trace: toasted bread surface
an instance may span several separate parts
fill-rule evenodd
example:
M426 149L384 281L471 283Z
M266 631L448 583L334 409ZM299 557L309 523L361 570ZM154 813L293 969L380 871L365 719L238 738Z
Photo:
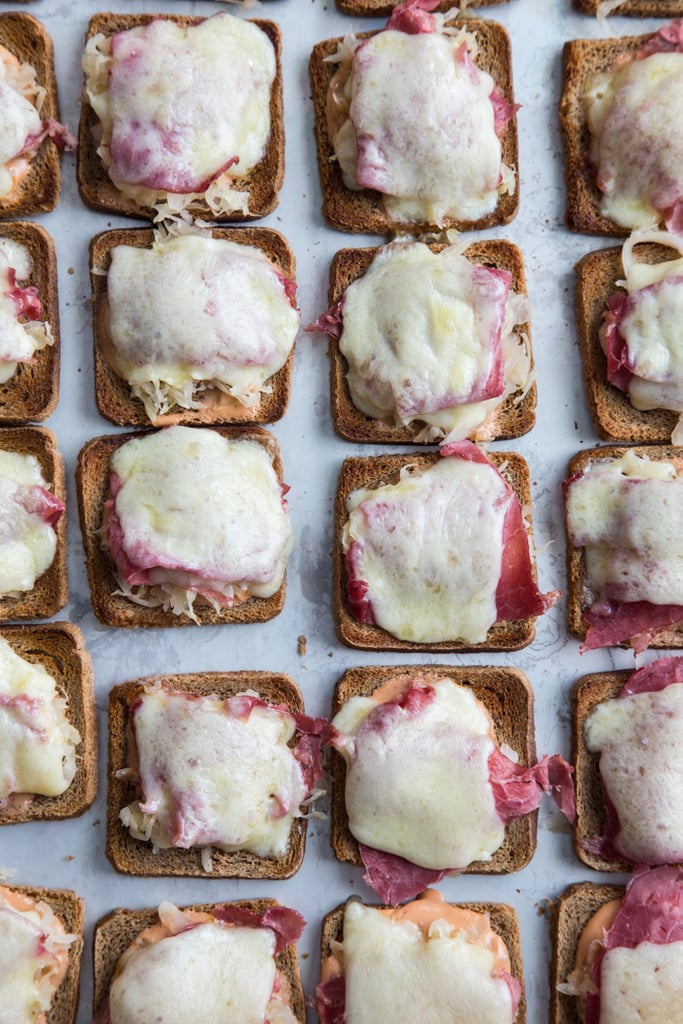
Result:
M293 821L287 853L281 858L262 857L248 851L228 852L211 848L212 871L207 872L202 864L201 849L154 849L152 844L134 839L119 819L120 811L140 795L134 782L118 777L117 773L128 766L129 735L128 730L130 704L145 690L146 685L160 685L165 691L191 694L205 697L216 696L223 700L248 690L257 692L262 699L273 705L284 705L293 713L304 712L303 697L291 678L282 674L251 671L221 673L213 672L165 676L134 680L111 688L109 700L109 738L106 854L115 868L122 873L137 875L189 876L212 878L244 878L283 879L292 876L300 867L305 853L306 819L302 817Z
M372 695L376 689L392 678L403 675L418 676L428 682L444 678L469 689L491 715L498 744L507 744L519 754L520 764L528 766L534 763L536 758L533 693L527 678L520 670L509 668L483 667L464 668L449 666L404 666L392 667L379 666L354 668L347 671L336 685L333 698L332 717L351 697ZM506 825L504 842L490 860L471 863L463 872L467 874L502 874L521 870L531 859L535 851L538 811L517 818ZM331 845L338 860L358 865L362 864L357 841L350 832L345 802L346 766L342 755L332 750L330 766L332 781L331 827Z
M284 179L285 150L281 54L282 45L280 28L275 22L258 19L249 19L266 34L274 47L276 59L276 73L271 92L270 106L271 132L264 156L248 174L239 180L238 187L248 193L248 213L214 214L204 201L191 204L189 212L196 219L223 222L254 220L263 217L276 207L280 188ZM77 175L80 194L85 204L94 210L104 210L121 215L153 220L158 213L155 209L142 206L119 191L112 182L97 152L98 144L95 138L99 121L89 103L84 101L80 117ZM90 19L85 41L100 33L107 36L161 19L172 21L181 26L193 26L206 19L187 15L97 13Z
M98 409L105 418L118 425L140 427L151 426L142 401L132 395L129 385L116 373L106 355L107 333L105 320L108 303L106 274L110 265L112 248L125 245L140 248L150 248L154 238L154 230L139 228L107 231L95 236L90 242L90 270L93 307L94 360L95 370L95 393ZM156 425L168 425L177 423L203 425L253 423L272 423L285 414L290 395L294 353L293 348L284 366L268 380L270 392L262 394L256 405L242 408L244 412L233 413L207 403L203 409L185 409L175 405L167 414L157 417ZM295 257L284 236L272 229L256 227L236 229L210 228L211 237L259 248L283 275L293 280L296 266Z
M373 419L360 411L353 402L347 380L348 364L335 339L329 339L331 410L334 427L338 434L347 440L368 443L406 444L419 443L418 436L425 425L418 420L404 427L385 420ZM506 398L495 411L472 435L472 439L484 441L508 439L526 434L534 426L537 390L533 383L523 396L517 391ZM526 281L522 255L517 246L503 240L489 240L471 244L464 255L474 263L509 271L513 276L512 288L519 294L526 295ZM331 264L328 300L330 307L337 303L351 283L364 275L379 249L375 248L343 249L336 253ZM514 329L518 336L525 336L530 350L530 325L526 323ZM445 244L432 243L429 247L433 252L439 252L446 248Z
M683 14L683 0L625 0L609 13L610 14L639 17L672 17ZM599 13L600 4L604 0L573 0L574 6L585 13L595 15Z
M48 618L54 615L66 604L68 597L67 558L67 517L65 512L56 525L57 545L55 556L51 566L36 582L34 588L15 597L0 597L0 622L29 618ZM66 487L63 459L57 448L57 439L52 431L43 427L6 427L0 435L0 449L35 456L40 466L43 477L54 494L63 501L66 501Z
M326 111L328 87L337 66L327 59L337 51L342 38L333 38L317 44L313 49L309 65L315 116L314 131L321 188L323 213L330 225L343 231L385 234L398 230L418 235L434 226L423 223L404 223L390 221L385 213L380 192L367 189L352 191L344 185L338 162L333 159L333 151L327 130ZM494 22L472 19L467 22L467 30L475 33L479 47L476 62L479 67L491 74L501 92L509 102L514 103L510 43L509 36L502 26ZM493 213L472 222L445 217L443 227L461 230L477 230L505 224L515 218L519 204L517 121L512 117L502 137L502 161L516 172L517 184L514 192L501 195ZM376 33L358 33L357 38L364 39Z
M76 775L63 795L53 797L33 795L28 803L13 807L0 808L0 825L37 820L61 819L80 815L89 807L95 798L97 786L97 721L94 697L92 663L81 631L70 622L55 622L51 624L7 626L0 629L0 635L24 661L41 665L56 682L58 692L67 697L67 719L80 733L81 741L77 748Z
M374 17L391 15L396 5L390 0L336 0L336 7L344 13L356 16L370 16ZM475 7L480 8L507 3L509 0L464 0L460 6L462 10ZM452 10L453 6L452 0L441 0L432 10L446 12ZM666 4L667 0L663 0Z

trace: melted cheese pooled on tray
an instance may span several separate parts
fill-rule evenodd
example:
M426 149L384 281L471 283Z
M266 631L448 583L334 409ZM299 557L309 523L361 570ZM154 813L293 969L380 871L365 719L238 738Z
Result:
M30 591L37 580L52 564L56 550L57 540L54 528L35 511L31 510L32 501L26 491L31 488L46 488L47 484L42 475L38 460L34 456L0 450L0 596Z

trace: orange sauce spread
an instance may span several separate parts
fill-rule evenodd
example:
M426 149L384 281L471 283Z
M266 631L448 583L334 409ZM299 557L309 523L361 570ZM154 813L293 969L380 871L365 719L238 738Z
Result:
M604 931L611 929L622 902L620 899L613 899L602 905L589 920L582 930L577 946L575 962L575 970L583 975L589 976L594 962L599 952Z
M0 884L0 897L11 907L19 913L34 912L38 914L42 920L47 917L47 922L51 931L66 934L63 924L47 904L41 901L37 901L25 895ZM65 977L69 964L69 956L68 949L62 948L42 955L51 958L51 964L43 967L42 976L48 975L50 986L53 994L57 989ZM36 1019L36 1024L42 1024L46 1019L46 1014L42 1013Z

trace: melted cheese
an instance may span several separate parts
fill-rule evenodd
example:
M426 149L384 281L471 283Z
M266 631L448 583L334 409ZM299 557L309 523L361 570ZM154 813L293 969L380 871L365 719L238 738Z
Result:
M671 685L660 691L643 693L604 702L598 705L586 722L585 739L589 751L600 753L600 771L604 786L617 812L621 828L615 840L616 849L634 862L653 864L683 861L683 778L680 765L680 752L683 748L683 686Z
M26 488L38 486L45 488L47 484L42 475L38 461L34 456L0 450L0 596L12 595L31 590L37 580L51 565L55 555L57 540L55 530L38 515L30 510L30 500L26 505Z
M508 984L494 973L495 953L452 926L442 918L432 923L426 937L419 926L408 920L398 920L353 900L347 906L344 920L345 1024L403 1024L407 1019L434 1024L511 1024L513 1018L511 994Z
M266 34L254 24L223 12L194 26L182 26L161 19L117 34L112 41L98 34L89 41L84 58L87 98L102 123L103 137L98 152L117 189L144 205L154 205L173 192L187 195L189 200L206 192L214 180L223 184L221 199L226 211L245 208L245 194L232 194L223 175L227 163L235 160L226 175L228 182L245 177L262 158L270 135L270 93L276 70L275 49Z
M120 970L111 985L109 999L112 1024L139 1024L141 1007L154 1006L154 1019L164 1020L164 1024L185 1024L189 1021L205 1021L214 1024L263 1024L275 981L274 935L269 929L245 927L224 927L211 923L203 923L142 948L130 947L120 964Z
M364 275L352 283L344 294L343 321L340 349L349 364L348 383L353 402L366 416L408 424L417 420L436 427L451 440L462 439L471 434L509 393L528 384L530 369L528 354L518 335L512 332L512 316L508 316L508 282L486 268L474 265L452 247L437 255L422 243L387 246L379 252ZM493 396L478 402L470 398L484 387L503 346L506 379Z
M611 71L600 72L589 78L584 93L584 105L592 139L590 153L592 163L596 166L598 185L603 194L599 205L603 215L625 228L655 226L662 220L662 212L674 205L683 192L683 130L680 126L679 110L681 89L683 82L683 54L675 52L654 54L642 60L629 60Z
M187 695L160 691L143 695L133 719L138 766L137 771L144 798L121 811L121 819L136 838L150 839L156 847L213 845L224 850L248 850L262 857L284 856L288 848L291 827L308 792L297 760L288 744L295 732L294 718L269 707L254 706L246 719L232 713L227 702L211 697L197 699Z
M488 773L488 759L494 749L489 714L471 692L446 680L434 683L435 698L416 716L400 712L392 716L390 729L386 723L373 727L371 715L379 706L372 698L355 697L346 702L331 723L345 736L340 750L347 764L345 799L350 830L357 840L371 847L403 857L415 864L433 869L462 868L476 860L489 860L504 840L504 825L496 810Z
M82 737L66 718L66 699L58 693L55 681L40 664L32 664L17 655L6 641L0 638L0 801L14 792L56 796L64 792L72 782L76 769L75 750Z
M0 199L5 199L21 182L29 170L29 156L20 156L29 137L40 133L42 126L41 119L35 104L39 101L41 91L37 85L34 70L31 65L19 63L14 55L0 45Z
M600 1024L672 1024L683 1024L683 941L664 944L644 942L632 949L620 946L608 951L601 966Z
M421 474L406 475L398 484L354 491L347 501L349 516L342 535L345 552L356 541L355 575L368 583L375 622L397 638L421 642L457 639L471 643L483 642L491 625L496 621L496 591L500 575L504 518L507 501L504 483L491 466L445 457Z
M683 535L680 528L683 505L683 478L678 476L672 462L642 459L629 452L619 459L599 459L594 461L578 480L571 482L567 490L567 523L572 545L584 548L587 578L593 595L631 602L646 601L656 604L683 604Z
M352 75L346 89L348 118L332 140L348 188L370 187L382 193L387 216L394 221L414 221L441 224L446 216L472 221L493 211L498 202L501 173L501 146L494 129L494 112L490 97L495 85L489 74L455 56L461 46L472 43L467 34L448 36L440 32L412 34L387 29L358 44L353 57Z
M251 407L266 388L265 381L284 366L298 331L299 316L287 297L280 277L261 249L224 240L190 234L157 241L151 249L124 245L113 247L107 278L108 315L107 330L113 346L113 364L117 373L130 384L134 395L142 399L151 420L177 402L185 408L199 406L198 389L217 386Z
M122 527L125 551L148 567L152 585L215 589L228 596L242 590L259 597L271 597L280 587L293 540L289 519L281 498L280 484L268 454L261 444L247 439L227 439L212 430L176 426L126 442L113 455L110 468L122 484L115 497L115 508Z
M4 383L13 376L19 362L31 362L36 352L44 347L53 343L53 338L48 324L35 321L24 322L17 317L17 308L11 294L15 281L27 281L32 269L32 262L28 250L23 246L9 239L0 239L0 383Z

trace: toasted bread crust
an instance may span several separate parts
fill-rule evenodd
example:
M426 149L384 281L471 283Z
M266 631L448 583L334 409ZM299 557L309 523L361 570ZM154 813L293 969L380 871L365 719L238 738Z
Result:
M516 911L510 905L499 903L456 903L449 904L462 910L483 914L488 914L492 929L504 940L510 959L511 973L519 982L521 986L520 1000L517 1014L515 1018L515 1024L526 1024L527 1009L524 980L520 931ZM321 932L321 959L323 960L332 953L338 943L343 942L343 927L346 904L338 906L324 917ZM385 909L385 905L365 905Z
M342 39L338 37L317 44L313 49L309 65L315 116L314 130L321 187L323 214L331 226L346 231L385 234L398 230L415 234L429 230L432 225L421 223L402 223L389 221L383 207L381 194L373 190L352 191L344 186L338 162L333 159L333 150L327 133L326 108L328 86L337 66L325 59L335 53ZM467 21L467 28L476 34L478 45L477 65L492 75L498 87L509 102L514 103L509 35L502 26L494 22L472 19ZM446 229L475 230L506 224L516 216L519 203L518 147L516 120L513 116L502 137L502 161L516 172L516 187L514 193L501 195L493 213L472 222L446 217L442 226ZM377 33L357 33L359 39L367 38Z
M37 352L33 363L20 363L14 375L4 383L0 383L0 425L41 422L55 411L59 395L60 355L60 325L57 280L57 263L54 242L44 227L31 222L15 221L0 225L0 237L9 239L24 246L31 256L32 270L29 279L23 283L36 287L41 305L40 320L50 324L54 343Z
M479 644L469 644L459 641L447 641L423 643L397 639L379 626L361 623L350 613L347 602L348 574L342 547L342 532L348 518L347 500L351 492L359 488L376 488L384 484L394 484L399 481L401 469L409 464L424 469L436 464L442 456L435 452L410 455L384 455L362 458L349 458L344 461L338 482L335 500L333 562L333 610L339 639L348 646L360 649L412 652L452 652L511 651L520 649L531 643L535 635L534 617L498 622L490 628L485 641ZM488 458L514 490L523 509L531 506L530 476L527 463L520 455L510 452L489 452Z
M160 849L155 852L152 844L134 839L119 820L119 812L139 795L136 785L131 780L118 778L116 773L128 765L128 721L130 704L144 689L146 684L160 684L164 691L190 693L200 696L217 696L224 700L246 690L255 691L267 702L274 705L285 705L292 713L301 713L304 709L303 699L297 686L288 675L263 672L241 671L226 673L213 672L141 678L113 687L109 699L109 741L106 855L117 870L126 874L152 876L175 876L217 878L247 878L282 879L290 877L300 868L305 852L306 818L296 818L292 825L287 853L281 858L262 857L247 851L227 852L211 848L212 871L208 872L203 869L201 849Z
M584 605L583 596L587 589L587 579L584 548L573 548L569 535L566 514L565 516L566 559L567 571L567 604L569 633L578 639L584 640L589 628L583 616ZM676 467L679 473L683 470L683 450L670 446L607 446L600 448L588 449L577 454L570 460L568 470L568 479L583 472L589 462L600 459L619 458L629 451L639 456L658 461L669 461ZM683 647L683 622L680 626L659 630L649 642L648 647L652 649L675 649ZM615 646L628 647L632 646L625 641Z
M42 24L32 15L21 12L0 13L0 44L4 46L22 63L28 63L34 68L38 84L44 87L46 93L40 112L41 119L60 120L52 38ZM59 156L56 146L46 139L30 162L30 170L21 184L7 197L0 200L0 219L19 217L50 211L56 207L61 187L61 176Z
M147 627L181 627L195 624L185 615L177 615L160 607L148 608L135 604L118 591L112 558L101 548L100 535L103 507L109 491L109 463L114 452L129 440L142 436L145 432L100 436L86 443L79 453L76 470L76 479L80 522L93 608L96 617L106 625L128 628ZM286 589L286 576L277 592L270 598L251 597L235 606L226 606L217 611L207 604L196 601L193 610L199 624L251 623L268 621L280 612L284 604ZM209 427L227 438L244 438L257 442L268 452L278 478L282 483L282 467L277 440L263 428Z
M670 441L678 419L677 413L661 409L641 411L633 407L626 393L610 384L607 379L607 362L600 343L599 332L609 297L618 291L617 283L623 276L620 246L589 253L576 264L576 313L577 335L582 361L584 381L589 408L599 437L604 440L647 444ZM637 246L639 262L654 264L681 257L679 252L657 244L648 243Z
M242 222L264 217L276 207L280 188L284 179L285 153L281 51L282 47L281 30L275 22L259 19L249 19L264 32L273 44L276 60L276 75L272 86L270 103L271 133L263 158L247 175L239 180L239 187L248 192L249 198L247 215L237 211L227 214L214 214L203 201L192 204L188 211L196 219L222 222ZM117 214L153 220L158 212L152 208L141 206L118 190L114 185L96 151L98 146L93 135L99 121L89 103L84 99L80 118L77 172L79 191L84 203L92 209L109 211ZM99 33L109 36L155 20L169 20L181 26L195 25L207 19L187 15L98 13L91 17L86 35L86 41Z
M54 529L57 536L57 545L54 559L49 569L37 579L33 589L14 597L0 597L0 623L27 618L48 618L54 615L66 604L68 597L67 558L67 517L65 512ZM4 450L35 456L40 464L42 474L54 494L63 501L66 501L66 487L63 459L56 446L58 440L52 431L43 427L8 427L3 429L0 438L0 447Z
M390 679L405 674L433 681L446 678L469 689L491 715L499 744L507 744L519 754L520 764L528 766L535 762L534 698L528 679L519 669L493 667L405 666L391 667L361 667L348 670L337 683L333 693L332 716L353 696L371 696L377 688ZM504 874L520 870L531 860L536 848L538 811L517 818L506 825L504 842L490 860L471 863L462 874ZM331 845L338 860L360 866L362 862L357 841L349 830L345 801L346 765L342 755L332 749L330 767L332 782L331 820Z
M590 144L590 136L582 100L587 79L595 73L609 70L618 56L636 52L653 34L593 40L573 40L565 43L563 50L563 82L559 113L561 134L563 139L565 159L565 176L567 195L566 222L571 230L597 235L626 236L631 232L603 216L599 207L601 194L590 174L586 170L585 163Z
M420 420L404 427L385 420L377 420L365 415L354 405L347 382L348 364L340 350L338 341L329 338L331 411L336 432L347 440L366 443L409 444L429 443L417 439L424 426ZM508 439L526 434L534 426L537 389L533 383L521 399L518 391L507 397L489 418L471 435L473 439L484 441ZM500 240L489 240L471 244L464 254L471 262L510 271L513 277L512 288L519 294L526 295L526 282L522 254L515 244ZM330 268L329 307L335 305L352 282L362 277L379 251L378 247L358 249L342 249L335 254ZM529 351L531 343L531 330L528 322L515 328L515 333L528 339ZM432 252L441 252L448 245L433 243L428 246Z
M5 885L8 889L37 901L42 901L48 904L61 921L67 934L72 934L77 937L69 948L69 960L66 975L55 993L50 1010L47 1014L46 1024L74 1024L79 1002L79 984L81 960L84 944L85 911L84 902L76 893L70 890L42 888L16 885Z
M95 925L93 948L94 989L93 994L93 1008L95 1018L108 994L118 960L139 933L146 928L158 922L158 913L156 908L133 910L118 908L103 917ZM305 1003L296 948L290 945L275 956L276 967L286 976L291 990L290 1006L299 1024L305 1024ZM217 908L225 906L240 907L262 915L270 908L278 906L277 901L266 898L209 904L194 904L180 909L212 913Z
M154 236L153 230L139 228L107 231L95 236L90 242L90 271L93 306L95 392L98 409L105 418L118 425L140 427L151 426L142 402L132 395L129 385L115 372L103 352L106 331L104 317L107 304L107 272L111 259L111 250L114 246L123 245L150 249ZM238 417L219 411L212 415L203 410L183 409L178 406L156 420L156 425L183 424L207 425L275 422L284 415L289 401L294 355L293 348L284 366L269 379L270 393L261 395L259 402ZM283 235L269 228L210 228L211 237L260 248L276 268L289 279L294 280L296 265L294 254Z
M672 17L683 14L683 0L626 0L610 13L617 15L640 17ZM597 15L599 5L602 0L573 0L575 7L585 13Z
M578 1011L578 998L558 992L558 985L564 983L575 966L576 947L582 930L595 912L607 901L624 897L624 886L599 885L590 883L579 883L568 888L553 904L552 919L552 956L550 968L550 1024L582 1024Z
M58 691L64 694L68 700L67 713L68 722L77 728L81 736L81 742L77 748L76 774L68 789L62 795L54 797L34 795L27 806L17 810L0 808L0 825L20 823L33 820L48 820L74 817L83 813L93 803L97 788L97 720L94 696L92 662L86 649L84 638L79 628L67 621L40 625L5 626L0 631L0 635L25 661L41 664L56 682Z

